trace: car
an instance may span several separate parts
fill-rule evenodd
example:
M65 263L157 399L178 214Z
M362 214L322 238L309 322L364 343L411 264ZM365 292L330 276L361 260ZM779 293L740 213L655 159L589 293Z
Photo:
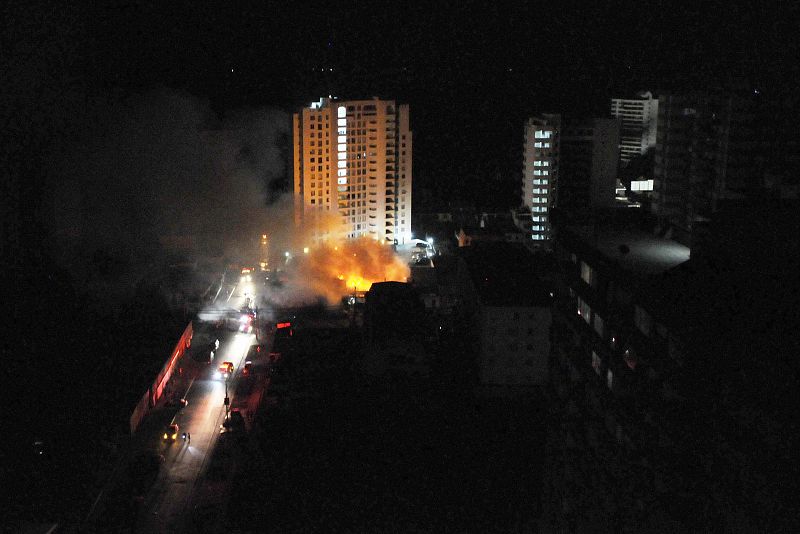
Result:
M221 425L221 433L236 431L241 431L245 430L245 418L239 409L233 409Z
M173 395L166 401L165 405L168 407L178 407L182 408L187 406L188 402L185 398L181 398L177 395Z
M243 314L239 320L239 332L246 333L252 333L253 329L254 317L250 314Z
M213 343L206 346L202 346L194 347L191 353L192 360L206 364L210 364L213 360L215 356L215 349Z
M248 360L247 360L242 370L242 374L243 376L247 376L251 375L252 371L252 361Z
M225 361L220 366L215 374L216 378L220 378L227 379L233 374L234 370L234 366L233 362Z
M163 441L171 443L177 440L179 432L179 425L175 423L171 423L166 427L164 432L162 436Z

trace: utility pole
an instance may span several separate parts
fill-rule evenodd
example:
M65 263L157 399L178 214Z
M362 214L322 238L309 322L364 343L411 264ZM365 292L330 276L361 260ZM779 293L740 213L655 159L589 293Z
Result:
M224 400L225 412L225 417L226 421L228 420L229 416L229 406L230 402L228 394L228 382L230 375L230 373L228 373L225 378L225 396Z

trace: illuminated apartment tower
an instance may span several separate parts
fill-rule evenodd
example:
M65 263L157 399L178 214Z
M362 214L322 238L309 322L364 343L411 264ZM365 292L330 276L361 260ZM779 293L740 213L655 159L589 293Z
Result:
M544 114L539 117L529 118L525 125L525 135L523 157L523 182L522 187L523 203L531 212L530 236L536 246L548 247L551 235L550 210L556 203L556 190L559 168L559 132L561 117L557 114Z
M649 149L655 148L656 142L658 113L659 99L653 97L651 92L638 93L637 98L631 99L615 98L611 99L611 115L621 120L621 126L619 146L619 158L622 165L626 165L633 158L643 154Z
M330 214L338 214L344 224L346 236L352 238L365 236L388 243L404 243L411 239L412 134L409 128L409 109L407 105L396 105L394 101L377 99L342 101L326 97L293 115L295 220L297 224L312 225L314 239L326 239L326 226L317 222Z

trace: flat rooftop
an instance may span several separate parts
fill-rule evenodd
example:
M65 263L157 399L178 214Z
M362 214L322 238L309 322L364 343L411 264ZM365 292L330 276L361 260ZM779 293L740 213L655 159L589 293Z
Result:
M618 263L621 268L630 272L643 275L653 275L661 273L689 260L690 254L690 248L675 241L661 237L639 230L631 229L617 229L601 228L596 233L591 226L584 227L573 227L569 229L584 241L593 246L605 257ZM623 245L627 246L628 252L623 254Z

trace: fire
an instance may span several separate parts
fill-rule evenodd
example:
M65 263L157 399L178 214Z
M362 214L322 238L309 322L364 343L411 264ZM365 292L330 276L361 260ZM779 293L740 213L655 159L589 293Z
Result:
M298 272L304 283L317 293L323 295L331 302L335 302L348 293L368 291L374 282L391 281L405 282L409 275L409 268L390 246L368 238L338 241L338 244L322 243L310 248L309 253L304 255L298 267Z

